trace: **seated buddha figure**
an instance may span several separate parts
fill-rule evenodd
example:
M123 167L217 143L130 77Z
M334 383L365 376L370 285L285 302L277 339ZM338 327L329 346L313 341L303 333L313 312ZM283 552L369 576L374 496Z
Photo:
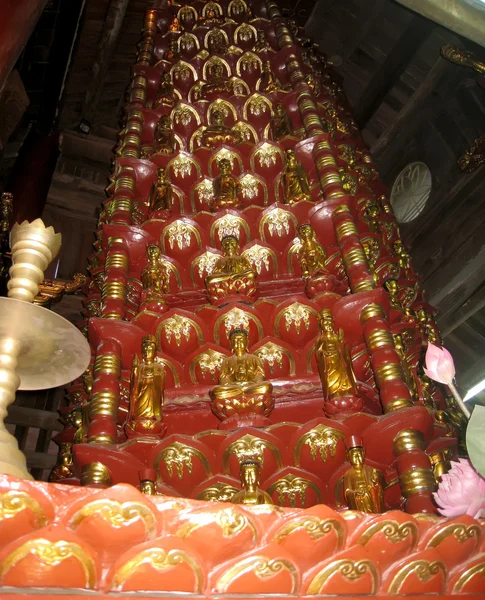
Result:
M161 250L157 244L151 244L146 246L146 254L148 263L141 273L141 280L143 288L142 297L142 302L139 308L143 309L146 302L154 302L165 305L163 295L168 292L168 275L165 266L160 262Z
M211 303L218 303L230 296L243 296L242 300L249 301L254 300L257 294L258 289L257 274L246 257L240 255L240 250L239 243L236 237L229 235L222 238L222 248L224 255L217 260L211 273L205 280L205 284L208 294Z
M347 443L347 459L351 466L345 473L343 477L343 485L345 502L350 510L356 510L368 513L381 513L385 511L384 498L384 479L382 473L378 470L365 464L365 455L362 440L357 436L351 436Z
M263 64L263 68L261 76L257 84L257 89L261 92L269 93L274 92L281 92L285 91L282 85L278 79L277 79L272 70L270 61L265 61Z
M284 202L290 205L303 200L311 200L310 188L307 176L301 164L296 159L296 153L292 148L286 150L286 164L282 173L282 178L284 198Z
M240 205L240 200L238 196L241 192L241 186L237 177L232 174L231 169L231 163L227 158L223 158L218 161L219 173L213 183L213 194L214 198L210 209L215 212L216 211L223 208L238 208Z
M203 146L214 147L223 144L234 145L241 144L242 140L241 132L224 124L225 117L223 111L217 108L212 111L211 118L212 123L205 128L201 139Z
M338 282L335 277L325 268L326 254L324 249L316 239L315 233L310 224L304 224L299 227L298 232L299 239L301 244L298 253L298 259L302 272L303 279L306 280L305 291L309 298L313 298L318 294L325 291L333 292L339 287Z
M294 135L293 125L284 107L281 103L274 104L274 110L273 115L271 119L270 126L273 140L277 141L283 137L288 136Z
M163 367L156 359L156 341L154 335L148 335L143 337L141 350L142 354L141 361L137 354L135 354L132 365L129 402L129 412L125 427L125 432L128 437L154 436L161 437L165 432L166 428L163 422L162 408L164 399L164 392L165 372Z
M161 117L155 129L154 136L154 149L156 154L168 155L173 153L175 150L175 138L172 124L170 116L166 115Z
M349 346L344 342L344 333L342 328L336 333L332 314L330 309L323 309L318 316L321 331L317 339L315 352L319 373L322 384L325 404L324 409L328 416L333 416L339 413L357 412L363 407L363 402L358 396L357 382L353 370Z
M160 167L157 171L157 178L152 185L149 197L149 214L158 211L170 211L172 204L172 188L164 167Z
M176 97L174 91L174 86L172 82L170 73L162 73L160 83L157 92L157 97L152 108L156 109L162 105L173 106L176 101Z
M221 365L219 383L209 393L211 400L211 408L215 415L223 422L219 425L219 429L234 429L243 425L262 426L269 424L268 418L274 407L274 401L272 397L272 384L265 380L265 374L263 365L260 359L255 355L248 353L248 336L246 330L236 329L230 333L230 343L232 355L224 359Z
M74 468L72 450L72 443L62 443L60 449L58 459L56 464L49 475L49 481L51 483L63 480L74 476Z
M206 81L201 88L200 93L202 99L210 99L218 97L222 95L226 96L229 95L234 95L234 86L232 81L228 77L224 75L224 70L222 65L218 63L214 63L209 70L207 83Z
M240 478L243 489L235 494L231 499L231 503L238 504L252 505L273 504L271 496L266 492L259 488L260 480L260 473L261 467L259 461L248 459L240 463Z

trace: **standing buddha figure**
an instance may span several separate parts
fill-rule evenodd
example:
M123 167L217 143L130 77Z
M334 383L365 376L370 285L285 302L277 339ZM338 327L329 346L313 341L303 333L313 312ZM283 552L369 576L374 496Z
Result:
M286 136L290 136L294 134L293 126L291 121L281 102L274 105L274 113L271 119L270 127L271 127L272 136L273 140L278 140Z
M240 256L240 250L239 243L236 237L229 235L222 238L222 248L224 255L217 260L211 274L206 277L205 284L211 302L216 303L230 296L243 296L245 301L247 302L255 299L258 289L257 275L246 256Z
M223 158L218 161L219 173L213 183L213 191L214 197L211 208L214 212L223 208L239 208L240 202L238 195L242 189L237 177L234 176L231 171L231 163L227 158Z
M172 188L164 167L160 167L157 171L157 179L152 185L149 197L149 213L152 213L156 211L170 211L172 204Z
M180 32L181 30L181 26L179 21L177 17L174 17L169 27L169 31L174 32Z
M139 437L145 435L155 435L160 438L165 432L166 428L163 422L162 408L164 399L164 390L165 374L163 366L156 359L156 341L153 335L143 336L142 345L142 359L135 354L132 365L128 418L125 427L125 432L128 437Z
M325 269L326 254L324 248L317 242L314 230L310 224L304 224L299 227L298 232L299 238L301 245L298 254L298 260L302 270L302 275L305 280L314 276Z
M330 309L323 309L319 314L318 318L321 331L317 339L315 352L320 378L322 383L325 403L325 412L331 416L339 412L354 412L362 407L362 402L357 396L358 392L357 383L352 365L350 350L344 339L344 333L342 329L336 332L332 314Z
M401 334L394 334L393 337L396 351L401 361L405 382L409 389L413 401L415 402L419 401L419 396L416 379L415 380L414 374L409 362L403 338Z
M211 400L211 408L215 415L224 422L220 423L219 429L235 429L244 425L257 427L269 425L268 418L274 407L274 401L272 397L272 384L265 380L264 366L258 356L248 353L248 336L246 330L236 329L230 333L230 343L232 355L223 360L220 370L219 384L214 387L209 393Z
M296 152L292 149L286 149L286 163L282 175L284 198L285 203L290 205L303 200L311 200L311 195L310 188L307 176L301 164L296 159Z
M146 298L152 300L154 299L163 301L163 294L168 293L168 277L164 265L160 262L161 254L161 250L159 246L155 244L147 245L146 252L148 263L141 273L141 280Z
M155 129L154 138L154 148L156 154L169 155L175 151L175 139L173 131L173 128L170 116L164 114L160 119Z
M376 469L365 464L365 455L362 440L357 436L352 436L347 443L347 459L351 466L345 473L343 477L344 498L349 509L361 511L367 513L381 513L385 511L383 488L384 490L384 482L382 473Z
M254 460L244 460L240 466L240 478L243 489L232 496L231 503L235 504L256 505L267 504L272 505L273 503L271 496L266 492L259 488L260 468L260 463Z

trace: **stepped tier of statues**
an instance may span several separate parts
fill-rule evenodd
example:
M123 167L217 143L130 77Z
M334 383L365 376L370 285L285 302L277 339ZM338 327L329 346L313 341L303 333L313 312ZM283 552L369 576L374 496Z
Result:
M109 184L90 261L83 329L91 343L93 359L84 379L73 383L62 416L66 428L55 437L62 449L51 479L75 485L131 483L151 495L166 494L213 501L307 507L320 503L374 513L404 507L409 512L434 512L432 497L436 482L458 452L459 417L440 387L425 378L421 366L427 343L441 343L433 309L426 300L371 156L355 125L339 81L322 54L293 22L283 17L274 2L198 2L148 11Z

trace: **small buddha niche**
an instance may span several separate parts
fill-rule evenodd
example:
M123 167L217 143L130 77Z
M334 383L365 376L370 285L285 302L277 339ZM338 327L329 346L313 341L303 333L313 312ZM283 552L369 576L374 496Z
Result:
M157 168L157 177L151 187L149 198L149 215L156 212L161 214L156 216L168 217L172 207L172 187L164 167Z
M302 272L302 276L305 281L305 293L309 298L313 298L319 294L325 292L330 292L345 291L344 287L338 281L325 267L326 259L326 253L321 244L317 241L315 233L310 224L302 224L298 230L298 235L300 243L300 247L298 253L298 259Z
M367 513L381 513L385 511L384 498L384 478L382 473L377 469L365 464L365 454L362 439L358 436L352 436L346 441L347 453L347 459L351 466L345 473L343 477L343 484L344 498L347 505L350 510L356 510Z
M311 201L311 195L309 183L307 175L301 164L297 161L295 152L291 147L285 151L286 159L286 163L282 175L282 179L284 199L284 203L291 205L303 200Z
M209 147L215 147L222 144L231 145L239 145L243 140L241 133L239 130L233 127L232 128L225 124L225 116L223 110L216 108L211 112L211 124L208 125L204 131L201 139L202 145Z
M233 81L226 75L224 75L224 69L222 64L218 63L214 63L208 70L208 74L207 81L202 86L200 92L201 99L208 100L219 97L220 95L227 96L231 96L235 94Z
M270 124L270 127L273 140L277 141L285 137L294 135L293 125L282 103L278 103L274 105L273 113Z
M231 500L231 503L249 505L272 505L273 501L270 495L265 491L260 489L260 473L261 467L259 462L255 460L246 460L240 463L240 477L242 490L235 493Z
M214 387L209 393L211 400L211 408L214 413L222 422L218 429L236 429L243 426L263 427L270 424L269 417L274 407L274 400L272 396L273 385L265 379L264 367L260 359L255 355L248 352L248 333L242 329L236 329L231 332L229 339L232 355L223 360L220 370L219 384Z
M170 116L164 115L159 120L155 129L154 136L154 149L156 154L167 155L174 153L175 149L175 138L173 130L173 125Z
M242 187L237 177L232 174L232 168L230 160L222 157L218 162L219 173L213 183L213 199L211 209L213 212L225 208L239 208L241 203L239 196L242 191Z

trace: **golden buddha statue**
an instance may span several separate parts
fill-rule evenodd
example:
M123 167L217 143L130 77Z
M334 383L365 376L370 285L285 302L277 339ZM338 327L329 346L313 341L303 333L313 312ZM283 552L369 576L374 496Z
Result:
M283 92L285 91L280 82L276 77L273 72L271 68L271 64L269 60L268 60L263 63L263 68L261 76L257 83L256 89L260 92L270 93L275 92Z
M391 307L399 311L403 311L403 307L401 302L399 298L399 291L400 289L397 280L391 278L385 281L383 285L384 288L388 293Z
M246 330L236 329L230 333L230 345L233 354L223 360L220 370L219 385L215 386L209 393L211 400L211 409L222 422L219 429L234 429L244 425L259 426L264 426L269 424L268 418L274 407L274 401L272 397L272 384L265 380L265 374L263 365L260 359L255 355L248 353L248 336Z
M216 108L211 113L212 123L205 128L201 140L203 146L214 147L222 144L235 145L240 144L243 140L242 136L239 130L227 126L224 122L225 118L223 110Z
M179 21L177 17L174 17L169 27L169 31L174 32L180 32L182 29Z
M333 317L330 309L323 309L318 316L321 331L317 339L315 352L319 373L323 388L325 402L327 403L337 398L349 396L356 397L358 392L356 378L353 370L349 347L345 342L343 330L335 331Z
M260 463L254 460L244 460L240 465L240 479L243 490L235 493L231 499L231 503L237 504L254 505L268 504L272 505L273 501L270 495L259 487L260 468Z
M446 474L451 468L451 460L453 457L453 452L451 447L445 447L428 454L431 465L435 479L436 483L439 484L441 479L442 475Z
M225 254L217 260L211 273L205 280L205 285L208 292L209 298L212 303L217 303L221 300L230 296L243 295L246 301L255 299L258 289L257 274L246 257L240 255L240 250L239 243L236 237L229 235L222 238L222 249Z
M176 62L180 59L180 55L178 45L178 40L175 39L170 41L168 50L165 51L164 55L164 59L175 63ZM164 73L165 76L168 73Z
M301 245L298 254L298 260L302 270L302 275L304 279L312 277L325 269L326 254L324 248L317 242L314 230L310 224L304 224L299 227L298 232L299 238Z
M257 33L257 39L253 49L253 51L257 53L261 53L266 51L270 51L274 52L269 43L266 37L264 30L258 28Z
M273 140L277 141L283 137L288 136L294 135L293 125L284 107L281 103L274 104L273 115L270 124L272 135Z
M84 443L88 441L89 413L89 403L85 402L81 406L77 406L72 412L70 416L70 420L72 425L76 430L73 437L73 444Z
M149 213L165 210L166 211L170 211L172 206L172 188L164 167L157 168L157 180L152 184L149 199Z
M428 312L424 307L422 307L416 311L417 324L425 340L430 343L441 346L442 342L441 337L437 324L432 316Z
M394 334L393 336L395 349L400 359L404 375L405 382L410 392L413 402L419 401L419 396L416 379L415 379L413 371L409 363L406 349L403 338L401 334Z
M135 354L132 365L129 405L129 412L125 428L125 432L128 437L137 437L143 435L155 435L160 438L165 432L166 428L163 422L162 408L164 399L164 390L165 374L163 366L156 359L156 338L152 335L145 335L142 341L142 360Z
M229 95L234 95L234 86L232 81L228 77L224 75L224 71L223 66L219 63L214 63L208 71L208 79L206 83L204 83L200 90L200 95L202 99L210 99L219 96L220 94Z
M311 195L310 188L307 176L301 164L296 159L296 152L292 149L287 149L285 153L286 155L286 164L282 173L282 179L284 194L284 202L290 205L303 200L311 200Z
M352 436L347 445L347 459L351 466L345 473L343 477L344 498L347 505L350 510L356 510L367 513L381 513L385 511L384 498L384 479L382 473L378 470L365 464L365 455L361 440L356 436Z
M214 198L211 207L214 212L223 208L240 208L240 201L238 196L241 192L242 188L237 177L232 174L231 169L231 163L227 158L223 158L218 161L219 173L213 183L213 194Z
M175 139L173 131L173 128L170 116L164 114L160 119L155 129L154 138L154 149L156 154L169 155L175 151Z
M381 230L380 225L378 219L380 215L381 211L379 205L375 202L371 200L366 205L363 212L363 220L368 224L369 230L373 233L380 234Z
M161 254L161 250L159 246L155 244L151 244L146 246L146 254L148 263L141 273L141 280L146 299L151 300L163 301L163 294L168 293L168 275L164 266L160 260Z
M410 273L411 269L411 257L409 253L403 244L402 240L396 240L393 244L393 250L394 254L399 260L399 264L402 271L404 277L409 278Z
M74 476L74 472L73 458L72 451L72 443L62 443L61 446L57 462L50 474L48 479L51 483L63 480Z

